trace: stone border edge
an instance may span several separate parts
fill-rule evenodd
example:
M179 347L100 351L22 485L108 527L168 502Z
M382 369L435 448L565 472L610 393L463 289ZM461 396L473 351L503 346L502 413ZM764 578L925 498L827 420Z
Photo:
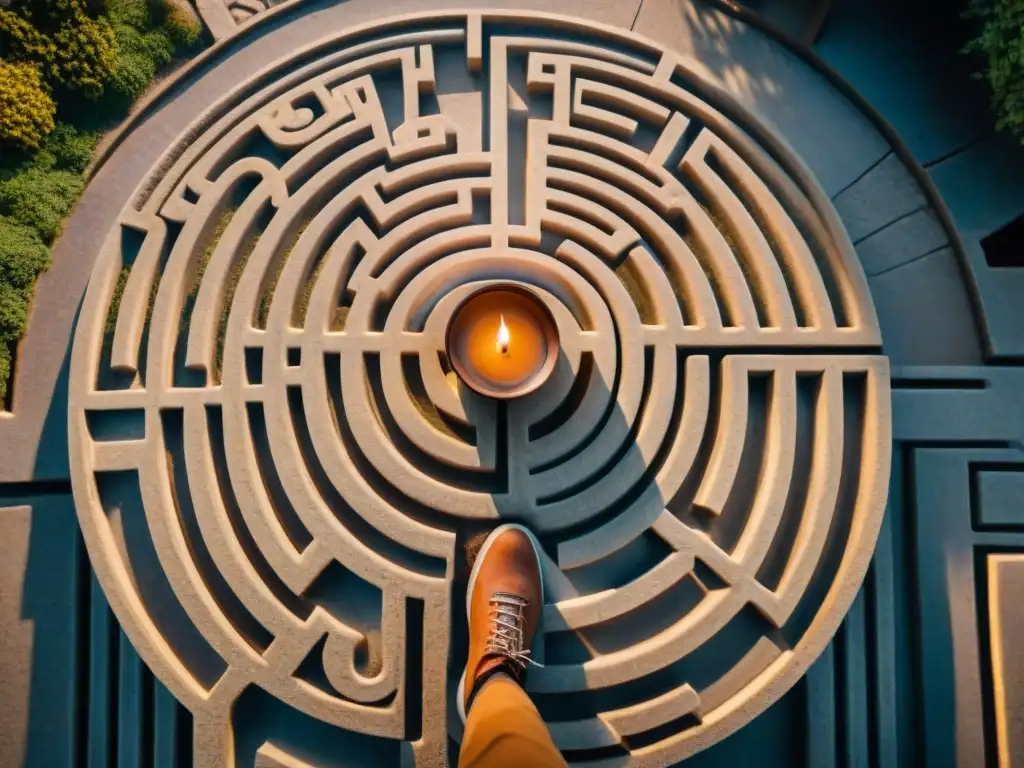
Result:
M731 0L698 0L714 9L752 27L785 47L803 60L823 77L866 116L910 173L923 192L929 205L933 208L948 238L970 298L972 312L982 338L986 363L994 355L980 291L965 248L950 211L928 172L915 157L891 123L858 89L814 51L811 45Z

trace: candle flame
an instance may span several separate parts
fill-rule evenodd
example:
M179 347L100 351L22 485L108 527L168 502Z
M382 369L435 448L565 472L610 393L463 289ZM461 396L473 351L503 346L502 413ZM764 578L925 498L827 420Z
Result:
M500 354L504 354L508 353L511 338L509 330L505 323L504 316L500 314L500 323L496 339L496 347Z

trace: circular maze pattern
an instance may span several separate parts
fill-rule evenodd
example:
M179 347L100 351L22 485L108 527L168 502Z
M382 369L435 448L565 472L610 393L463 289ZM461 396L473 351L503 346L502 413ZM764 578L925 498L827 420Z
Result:
M450 737L461 738L450 697L465 655L452 634L460 619L460 550L469 536L504 518L528 523L543 541L547 592L540 657L527 683L570 763L668 765L726 736L781 697L822 650L853 599L868 564L883 511L889 464L889 375L865 278L830 201L784 143L675 56L635 36L548 14L461 13L406 18L340 34L255 77L197 121L144 180L108 238L93 274L74 341L69 424L75 499L91 558L116 615L147 664L194 715L196 764L232 763L235 703L251 686L325 723L394 742L415 765L445 765ZM558 324L563 350L552 378L537 393L505 404L482 399L459 384L444 359L444 329L466 293L498 279L530 286L545 299ZM263 765L298 765L283 746L267 743L258 750Z

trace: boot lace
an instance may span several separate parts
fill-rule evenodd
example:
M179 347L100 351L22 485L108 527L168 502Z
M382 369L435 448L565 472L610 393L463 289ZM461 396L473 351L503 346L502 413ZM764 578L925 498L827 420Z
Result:
M529 603L525 598L509 593L498 592L491 597L489 603L490 628L485 649L485 655L494 655L508 658L525 670L528 665L543 666L530 657L530 649L524 647L523 626L525 622L524 612Z

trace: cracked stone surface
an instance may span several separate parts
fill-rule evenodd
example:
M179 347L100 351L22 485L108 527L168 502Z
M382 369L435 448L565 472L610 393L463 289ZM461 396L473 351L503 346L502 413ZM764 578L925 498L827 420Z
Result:
M498 518L526 521L546 546L543 666L528 678L561 750L651 766L675 762L734 731L777 699L821 651L853 599L868 563L884 507L890 450L889 372L865 277L838 214L812 175L773 133L670 52L641 39L538 13L409 16L334 37L254 77L253 85L224 99L156 164L105 240L80 312L70 367L69 430L72 486L90 557L118 619L144 661L193 716L197 765L232 764L232 710L243 689L255 685L297 710L339 728L405 743L415 765L444 765L448 750L455 575L460 539ZM563 349L552 380L533 395L501 405L474 395L449 374L442 352L450 313L466 293L498 279L538 289L558 325ZM258 753L266 765L289 763L268 745ZM668 736L642 737L686 716Z

